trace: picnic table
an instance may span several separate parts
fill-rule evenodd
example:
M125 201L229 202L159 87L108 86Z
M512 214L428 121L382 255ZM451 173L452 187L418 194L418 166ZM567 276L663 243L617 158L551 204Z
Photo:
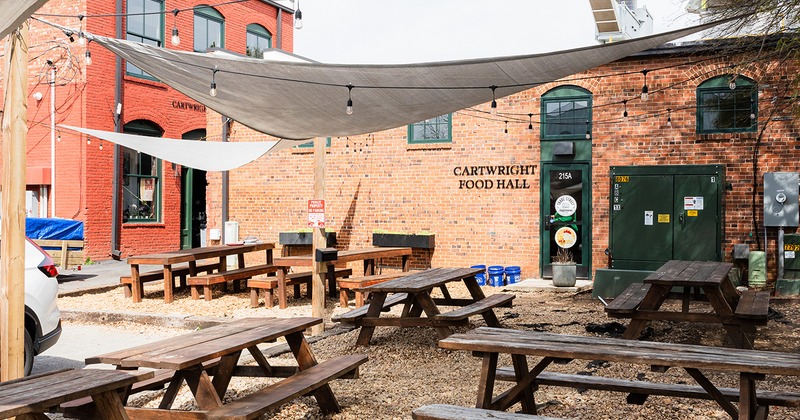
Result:
M369 248L338 251L336 260L327 261L327 273L329 297L337 297L336 286L336 265L357 261L363 261L364 276L375 275L375 260L383 258L401 257L402 263L402 271L407 272L409 268L409 258L414 250L409 247L373 247ZM313 255L300 255L275 258L273 264L283 268L279 271L278 292L279 307L283 309L288 306L284 279L290 267L312 267L314 263Z
M153 372L141 372L135 375L123 371L92 369L76 369L50 372L0 383L0 418L41 419L49 419L45 414L63 403L89 397L95 402L97 418L110 419L127 419L124 403L131 385L135 382L148 379L153 376Z
M657 395L714 400L733 418L745 419L766 418L769 405L800 407L800 394L776 391L756 391L756 383L767 375L800 376L800 355L787 353L629 340L599 337L580 336L486 327L481 327L472 331L453 335L438 342L443 349L469 351L483 360L477 395L476 407L503 411L519 401L525 414L537 414L534 393L538 385L594 389L629 393L627 403L643 404L649 395ZM664 372L669 368L680 368L686 371L700 386L622 379L544 371L554 362L566 363L574 359L592 360L645 365L655 372ZM719 388L710 381L704 371L728 373L739 379L739 388ZM495 397L494 386L497 379L512 381L514 386ZM513 368L497 368L499 354L510 354ZM533 368L528 368L528 355L540 358Z
M184 335L85 359L87 364L103 363L115 365L119 369L151 368L173 370L174 374L158 408L127 408L130 413L142 418L257 418L266 411L302 395L309 394L314 395L324 413L338 412L340 407L328 383L337 378L356 375L358 366L367 361L367 355L342 355L318 364L303 333L308 328L323 321L319 318L302 317L298 318L243 318ZM233 376L268 377L286 378L252 394L223 405L223 398ZM272 366L258 348L258 344L274 341L281 337L285 338L297 362L297 366ZM184 380L189 387L200 412L171 410L175 398ZM246 348L258 366L237 366L241 353Z
M252 252L266 251L266 264L272 263L272 251L274 247L274 243L254 243L250 244L221 245L134 256L129 257L127 261L131 268L131 291L133 302L140 303L143 296L143 281L163 279L164 287L164 297L165 303L171 303L173 299L174 278L173 265L181 263L188 263L188 275L195 276L200 272L197 263L202 260L217 258L218 262L212 267L204 270L209 271L213 268L220 272L227 271L226 257L236 254L240 270L245 267L245 254ZM164 274L157 272L144 274L140 272L140 265L162 265ZM237 287L235 281L233 287Z
M749 290L742 293L738 292L728 276L733 264L725 262L671 260L645 278L643 283L633 283L604 309L610 317L631 319L622 338L637 339L649 321L655 320L718 324L723 326L734 347L752 349L756 325L764 325L768 322L769 292ZM662 306L668 298L678 298L682 300L680 311L668 310ZM694 305L694 309L701 306L701 310L693 310L693 303L704 303L700 305ZM675 289L683 292L674 293ZM708 311L709 303L712 311Z
M362 327L356 345L368 345L376 326L417 327L421 326L434 328L441 339L451 335L453 326L467 325L469 316L480 314L489 326L499 326L499 321L492 310L499 306L510 306L516 295L504 294L496 294L486 297L475 279L475 275L483 271L479 269L469 268L435 268L411 274L360 289L370 294L371 299L368 305L334 317L333 320ZM463 281L471 296L467 299L452 298L447 288L447 283ZM382 311L400 303L405 304L400 317L381 317ZM456 306L460 308L444 313L440 312L438 305L447 306ZM430 295L435 288L439 288L443 297L435 298ZM421 316L424 311L426 316Z

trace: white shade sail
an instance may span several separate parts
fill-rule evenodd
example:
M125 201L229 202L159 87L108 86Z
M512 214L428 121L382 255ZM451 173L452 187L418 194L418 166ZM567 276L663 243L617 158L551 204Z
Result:
M293 146L295 142L268 141L264 142L225 142L186 140L143 136L89 129L65 125L59 125L59 127L79 132L148 154L157 158L189 167L207 171L227 171L247 164L255 160L267 152L280 150Z
M0 0L0 38L4 38L10 33L21 25L21 23L48 1L46 0Z
M210 54L179 51L94 35L94 41L194 100L250 128L282 139L297 140L318 137L355 135L380 131L414 123L491 101L493 97L492 86L496 86L495 97L499 98L529 89L539 84L551 82L634 54L722 23L715 22L656 35L594 46L534 55L401 65L351 65L280 61L220 54ZM351 116L344 111L350 97L354 110ZM212 80L216 87L216 97L209 94Z

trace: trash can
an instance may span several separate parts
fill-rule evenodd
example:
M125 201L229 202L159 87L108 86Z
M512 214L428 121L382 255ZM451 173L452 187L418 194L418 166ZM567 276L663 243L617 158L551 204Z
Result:
M489 285L497 287L501 287L505 285L504 282L504 266L488 266L488 273Z
M504 269L506 284L508 285L520 282L521 276L521 268L518 266L509 266Z
M484 270L481 272L476 274L475 277L479 285L480 286L484 286L487 284L486 281L487 280L486 275L486 265L474 265L470 267L472 268Z

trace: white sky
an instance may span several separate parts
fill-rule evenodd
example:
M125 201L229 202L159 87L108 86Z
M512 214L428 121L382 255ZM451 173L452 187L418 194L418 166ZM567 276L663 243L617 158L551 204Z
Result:
M379 64L424 62L538 53L561 50L596 44L594 22L588 0L300 0L299 8L302 12L304 27L295 31L294 53L319 61L330 63L370 63ZM638 0L639 7L647 7L654 20L654 32L658 33L690 26L697 16L685 13L685 4L689 0Z

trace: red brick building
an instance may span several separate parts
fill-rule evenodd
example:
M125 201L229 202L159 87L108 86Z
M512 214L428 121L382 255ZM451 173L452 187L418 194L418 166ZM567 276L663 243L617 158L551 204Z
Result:
M558 235L574 233L571 250L585 277L613 264L610 259L632 249L655 247L646 236L649 229L664 228L678 236L680 229L709 215L707 229L685 240L708 253L693 258L731 260L734 244L768 251L770 277L775 279L776 229L763 228L762 176L767 172L796 172L798 125L784 101L797 68L755 55L721 53L718 45L665 46L498 100L497 115L491 115L487 104L412 126L346 138L333 138L327 148L326 205L327 226L337 232L338 249L370 246L374 230L414 233L424 231L435 232L435 249L414 251L416 266L521 265L523 279L547 274ZM229 219L239 222L240 234L277 242L279 232L307 226L306 202L313 197L313 149L297 148L265 156L255 163L230 172ZM709 195L676 192L677 213L647 210L632 216L637 223L626 225L619 219L620 245L611 250L610 219L615 214L612 167L664 167L664 176L721 168L721 173L700 176L715 189ZM209 228L221 228L220 176L208 176ZM258 135L233 123L231 141L246 141ZM220 137L219 116L210 112L208 126L210 137ZM654 262L633 262L624 268L645 269ZM698 197L694 207L680 207L688 197ZM642 85L648 84L648 100L641 100ZM573 198L560 203L555 203L562 194ZM677 248L677 239L664 245Z
M271 0L255 0L243 2L206 2L187 0L81 0L66 2L48 2L33 16L75 30L66 32L33 19L30 28L28 119L29 123L27 165L28 212L30 216L68 218L85 222L85 254L92 260L199 245L199 226L205 214L205 173L177 166L122 147L117 158L119 172L115 182L115 146L66 130L57 130L53 136L55 168L51 166L51 114L55 113L55 123L111 131L118 131L164 137L202 140L206 138L206 108L123 61L117 68L117 57L93 42L84 45L80 32L139 41L172 49L203 51L210 47L222 48L240 54L259 55L266 47L291 51L293 46L293 11ZM176 29L180 43L175 46L171 38ZM87 53L91 58L91 65L87 65ZM51 98L56 98L51 111Z

